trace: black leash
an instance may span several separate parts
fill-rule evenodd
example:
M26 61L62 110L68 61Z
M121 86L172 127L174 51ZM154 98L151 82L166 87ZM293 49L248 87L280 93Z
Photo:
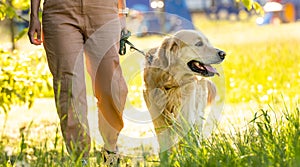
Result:
M122 30L121 33L120 45L119 54L121 55L125 55L126 53L126 44L128 44L129 45L131 50L135 50L142 54L142 55L146 56L146 54L142 51L138 49L128 40L131 35L131 32L129 31L128 30L126 34L124 30Z

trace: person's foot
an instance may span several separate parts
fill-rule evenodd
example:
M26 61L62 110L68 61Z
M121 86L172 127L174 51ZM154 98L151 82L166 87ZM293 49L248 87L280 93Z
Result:
M119 166L120 162L120 158L118 153L116 152L109 151L103 148L102 151L103 158L104 162L104 165L111 166Z

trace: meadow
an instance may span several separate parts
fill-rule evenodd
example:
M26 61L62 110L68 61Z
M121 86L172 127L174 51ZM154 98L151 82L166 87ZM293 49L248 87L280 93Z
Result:
M223 77L216 85L222 90L224 106L222 113L222 119L210 137L199 142L202 134L192 131L173 149L168 158L164 159L159 164L157 154L153 154L153 149L151 144L140 147L131 148L132 156L124 156L120 166L229 166L289 166L293 167L300 166L300 110L299 106L300 98L300 46L300 23L258 26L252 20L240 22L228 21L211 21L200 15L193 15L194 25L206 35L213 45L225 51L228 55L222 65L217 67ZM80 164L67 155L62 139L53 101L48 99L38 99L30 110L25 106L16 106L6 115L0 112L0 167L5 166L75 166ZM143 106L141 97L142 84L139 79L140 71L127 75L131 69L124 67L124 75L128 77L129 91L129 101L135 106L139 107ZM131 36L131 40L138 48L147 49L153 46L157 46L162 38L161 36L150 36L141 38ZM94 145L91 151L90 166L97 166L101 161L98 145ZM138 62L132 61L140 58L128 57L136 54L121 57L124 66L127 59L131 61L131 66L140 66ZM141 156L134 156L135 150L138 155L142 151Z

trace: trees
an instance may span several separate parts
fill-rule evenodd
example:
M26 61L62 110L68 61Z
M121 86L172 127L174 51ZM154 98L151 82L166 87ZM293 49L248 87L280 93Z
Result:
M0 0L0 20L8 22L11 35L12 51L6 51L0 48L0 113L3 112L7 113L10 109L12 105L20 104L21 105L26 104L30 107L33 102L35 97L46 96L51 96L51 86L50 81L51 77L50 73L46 64L46 59L44 55L42 50L36 50L30 53L25 53L17 51L15 47L15 41L17 40L27 33L27 27L25 26L18 32L15 31L16 23L20 23L27 24L29 21L22 15L22 11L28 11L29 7L29 0Z
M31 53L23 53L16 51L11 52L7 51L0 50L0 93L0 113L4 111L6 114L10 109L12 105L19 105L28 104L28 107L31 107L35 97L51 96L52 94L51 76L46 65L46 59L41 50L38 50Z
M23 22L25 25L29 23L29 20L25 18L22 14L24 11L28 11L29 9L29 0L1 0L0 3L0 21L4 21L4 20L8 21L10 26L9 26L11 34L11 36L12 50L16 49L15 45L15 41L22 37L27 32L27 28L23 27L21 31L20 32L16 32L15 29L15 24Z

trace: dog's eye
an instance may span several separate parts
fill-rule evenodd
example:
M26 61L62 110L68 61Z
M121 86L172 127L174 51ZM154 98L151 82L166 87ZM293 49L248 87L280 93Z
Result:
M204 42L200 41L196 43L195 46L203 46L203 43Z

